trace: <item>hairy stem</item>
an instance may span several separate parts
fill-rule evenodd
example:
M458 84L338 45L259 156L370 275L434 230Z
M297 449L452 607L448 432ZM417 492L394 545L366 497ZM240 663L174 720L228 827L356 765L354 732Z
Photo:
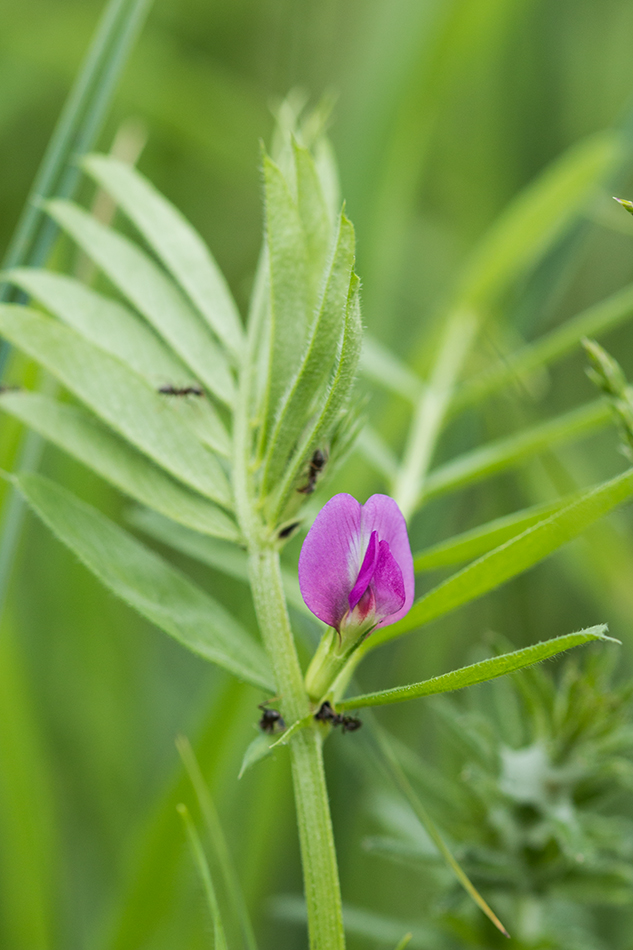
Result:
M235 455L234 462L234 487L237 517L248 547L250 576L256 613L263 640L272 665L283 712L288 721L296 721L310 715L310 705L296 651L289 620L281 577L279 557L274 541L256 509L249 477L251 454L250 424L248 415L250 374L248 361L243 371L239 402L236 410L234 430ZM338 871L322 754L322 737L319 725L313 720L311 726L298 732L290 742L293 783L302 859L310 948L314 950L344 950L345 945Z

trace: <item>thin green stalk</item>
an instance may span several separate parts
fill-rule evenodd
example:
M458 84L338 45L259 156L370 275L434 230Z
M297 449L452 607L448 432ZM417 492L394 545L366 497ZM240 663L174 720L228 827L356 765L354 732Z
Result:
M290 722L310 716L310 707L289 621L281 575L278 551L255 508L249 474L251 454L251 433L248 411L252 365L248 357L243 367L234 427L234 486L237 517L247 545L249 570L255 608L264 643L271 661L284 714ZM309 727L297 733L290 743L293 782L303 869L310 946L311 950L344 950L345 942L338 871L322 754L322 736L319 726L313 720Z
M422 494L426 476L452 396L456 381L478 325L476 315L470 310L460 310L449 316L438 350L438 356L429 382L423 391L412 420L409 437L401 467L394 481L392 493L407 521L414 512Z

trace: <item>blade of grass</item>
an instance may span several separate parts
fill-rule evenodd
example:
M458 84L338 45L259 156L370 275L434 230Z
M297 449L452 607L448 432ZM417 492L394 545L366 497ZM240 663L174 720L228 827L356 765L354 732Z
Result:
M70 168L70 162L77 156L91 149L104 121L118 81L149 10L151 0L110 0L105 9L87 53L51 138L3 262L3 269L29 264L39 266L46 261L56 235L56 230L50 221L40 228L43 218L41 201L55 195L71 197L78 179L78 170ZM24 517L24 504L19 494L12 488L4 507L0 532L0 615L3 610L14 556ZM19 470L37 469L44 444L36 434L27 433L19 458ZM10 350L10 344L4 340L0 346L0 379L4 371ZM0 302L7 299L8 286L3 284L0 288Z
M187 738L180 735L176 741L178 752L194 789L207 831L213 847L235 917L239 920L247 950L257 950L257 945L248 910L234 865L229 851L216 808L192 747Z
M457 412L479 401L508 384L560 359L580 344L581 338L600 335L617 326L633 314L633 286L628 286L570 319L551 332L505 357L497 363L474 378L466 380L455 394L450 412Z
M205 853L197 831L185 803L179 803L176 808L183 821L193 858L202 884L213 925L213 941L212 946L213 950L227 950L226 938L214 886Z
M78 143L86 144L94 135L105 115L105 110L132 44L136 31L140 29L142 16L149 10L147 0L111 0L105 8L86 56L67 99L40 166L3 262L3 269L28 263L37 266L44 262L55 235L49 233L47 242L37 241L37 254L34 250L38 229L43 219L40 201L55 194L69 195L77 179L66 179L64 191L60 187L60 179L72 158L79 152ZM0 300L6 300L10 289L5 283L0 288ZM9 351L5 347L0 353L0 374ZM104 72L109 79L109 83L104 82Z
M393 782L408 802L419 821L462 886L477 905L503 935L509 938L507 930L471 882L453 855L409 781L393 749L385 731L372 720L372 730L385 768Z

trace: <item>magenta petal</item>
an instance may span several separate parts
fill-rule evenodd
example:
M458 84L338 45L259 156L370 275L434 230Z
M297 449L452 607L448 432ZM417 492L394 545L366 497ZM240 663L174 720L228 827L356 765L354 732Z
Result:
M376 530L380 541L387 541L392 556L401 572L405 596L404 602L394 613L387 615L377 626L382 627L396 622L407 614L413 603L415 592L415 584L413 562L405 519L395 501L389 496L377 494L370 497L362 509L361 528L363 536L367 536L371 531Z
M380 625L393 622L391 618L399 613L405 603L406 597L405 588L402 571L391 553L388 542L382 540L379 545L378 555L371 585L375 599L375 613Z
M299 560L299 582L302 595L307 607L323 622L338 629L342 618L349 609L348 596L356 581L363 558L360 548L361 505L349 494L338 494L331 499L318 514L303 544Z
M299 583L304 600L311 611L324 622L338 630L345 616L364 606L375 611L381 627L396 622L408 612L414 600L414 581L413 562L404 518L395 501L386 495L373 495L363 507L349 494L339 494L330 500L319 513L304 542L299 560Z
M369 543L355 584L348 598L350 612L353 611L364 593L367 589L374 573L379 547L377 535L377 531L372 531Z

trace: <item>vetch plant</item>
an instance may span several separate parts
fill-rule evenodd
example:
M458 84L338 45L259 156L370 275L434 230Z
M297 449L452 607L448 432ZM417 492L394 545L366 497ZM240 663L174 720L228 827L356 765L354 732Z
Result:
M342 950L345 942L338 872L322 752L329 731L318 714L327 701L335 718L353 709L405 701L491 680L591 640L608 640L602 625L516 650L406 686L346 696L353 673L370 650L474 600L537 563L633 494L632 471L541 509L521 513L412 556L405 523L426 500L516 465L525 457L607 423L610 409L600 401L430 469L434 450L454 399L464 407L475 390L503 384L503 371L459 390L456 383L491 296L541 255L606 161L604 144L572 159L574 187L550 201L569 169L566 165L527 196L479 253L461 287L427 381L410 372L380 372L399 363L374 347L362 370L405 388L412 406L411 426L401 463L382 452L389 495L373 495L363 506L350 495L337 495L321 509L304 543L299 564L300 587L309 609L329 626L304 676L289 617L286 590L293 594L296 577L279 559L286 542L307 518L313 495L347 456L363 423L353 389L361 358L362 332L354 230L337 197L336 170L318 121L309 116L291 129L281 127L274 158L263 154L265 238L245 326L217 264L193 227L140 173L112 157L91 154L80 163L85 174L110 194L139 237L136 241L101 223L72 201L56 199L45 204L49 215L117 290L116 298L60 273L19 267L4 276L35 301L31 306L1 305L0 332L59 381L70 400L31 391L3 392L0 406L144 507L145 526L177 549L194 550L250 583L261 641L221 603L128 532L48 478L31 473L14 474L13 483L53 532L117 595L192 651L273 697L287 729L279 738L264 735L265 749L288 745L300 841L310 945L315 950ZM593 313L563 338L546 341L542 363L558 358L586 334L621 319L629 304L620 302L614 311ZM414 602L414 570L469 562ZM199 867L205 867L188 812L181 810ZM224 934L215 897L210 903L218 934ZM515 365L531 365L532 353L515 358ZM205 891L215 894L205 869Z

